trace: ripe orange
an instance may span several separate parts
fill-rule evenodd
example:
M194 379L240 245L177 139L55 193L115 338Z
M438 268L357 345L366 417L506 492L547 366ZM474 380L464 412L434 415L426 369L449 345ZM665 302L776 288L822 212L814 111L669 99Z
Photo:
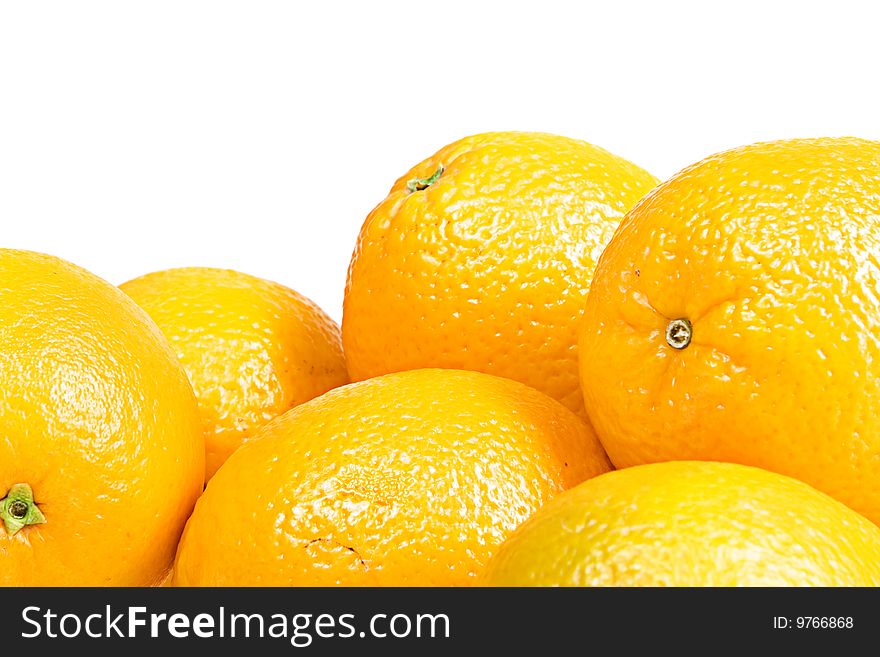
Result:
M185 529L174 566L174 585L462 585L471 582L497 546L551 496L609 468L607 458L587 425L556 401L518 382L474 372L432 369L392 374L339 388L294 409L266 425L257 438L237 451L210 481Z
M624 469L596 477L556 497L520 527L497 552L486 569L481 583L499 586L880 586L880 529L851 509L797 480L753 467L715 462L668 462Z
M193 385L204 422L207 453L206 478L210 478L230 454L269 420L289 409L348 381L337 325L313 302L285 286L235 271L209 268L178 268L149 274L120 285L122 289L150 314L171 342Z
M598 256L626 211L657 182L652 176L624 159L582 141L541 133L500 132L472 136L448 145L397 180L386 199L369 214L361 230L351 263L344 301L343 342L350 375L356 380L390 372L426 367L462 368L503 376L532 385L584 416L577 366L577 326Z
M689 459L739 462L797 477L880 523L880 247L880 143L851 138L795 140L756 144L715 155L685 170L658 187L628 214L600 260L588 299L581 331L581 378L588 414L612 460L618 468L655 461Z
M204 447L196 402L184 372L164 337L148 316L117 288L72 264L43 254L3 249L0 253L0 492L0 586L118 585L141 586L161 583L170 568L180 534L204 483Z

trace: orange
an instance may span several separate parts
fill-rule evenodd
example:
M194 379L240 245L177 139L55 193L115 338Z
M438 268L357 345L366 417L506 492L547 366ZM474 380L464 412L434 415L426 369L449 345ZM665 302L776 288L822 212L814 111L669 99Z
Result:
M470 136L445 147L398 179L385 199L369 214L360 233L350 266L344 302L342 333L348 368L354 381L390 372L424 367L463 368L511 378L539 389L584 417L577 367L577 327L597 259L625 212L657 182L653 177L630 162L582 141L541 133L499 132Z
M550 501L501 546L485 570L482 583L501 586L880 586L880 529L845 505L797 480L753 467L715 462L665 462L615 471L585 482Z
M880 248L880 143L851 138L793 140L756 144L721 153L689 167L658 187L627 215L599 262L588 299L581 331L581 378L588 415L616 467L668 460L720 460L758 466L801 479L880 523Z
M0 586L107 585L144 586L160 583L169 571L180 535L204 481L204 445L195 398L184 372L158 328L141 309L115 287L88 272L57 258L30 252L0 249L0 499Z
M150 314L171 342L193 385L204 422L207 465L206 477L210 478L234 450L251 437L267 421L289 409L348 381L337 325L313 302L283 285L231 270L192 267L153 272L119 286Z
M267 424L256 439L237 451L209 483L183 533L174 569L175 586L289 585L294 586L360 585L465 585L473 580L495 548L546 501L562 490L609 469L607 458L587 425L559 403L517 382L474 372L430 369L393 374L341 387L296 408Z

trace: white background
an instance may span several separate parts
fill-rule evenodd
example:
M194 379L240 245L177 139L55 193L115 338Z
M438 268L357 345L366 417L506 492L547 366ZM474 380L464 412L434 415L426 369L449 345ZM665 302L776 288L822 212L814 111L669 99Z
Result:
M393 2L211 2L30 2L0 0L0 246L36 249L67 258L116 283L152 270L187 264L235 268L282 282L309 296L339 320L346 268L360 223L399 175L446 143L471 133L492 130L540 130L585 139L634 161L663 178L710 153L754 141L797 136L854 135L880 140L880 12L869 3L737 2L725 6L707 2L504 3L448 0Z

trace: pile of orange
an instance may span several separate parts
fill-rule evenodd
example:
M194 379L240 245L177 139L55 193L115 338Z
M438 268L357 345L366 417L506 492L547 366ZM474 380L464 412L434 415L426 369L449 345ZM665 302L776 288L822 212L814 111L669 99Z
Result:
M631 163L587 142L547 134L506 132L474 135L448 145L401 176L363 223L349 267L341 327L308 298L281 284L231 270L187 268L153 272L117 287L63 260L32 252L0 249L0 584L8 585L677 586L880 586L880 166L880 143L850 137L757 143L711 156L661 182Z

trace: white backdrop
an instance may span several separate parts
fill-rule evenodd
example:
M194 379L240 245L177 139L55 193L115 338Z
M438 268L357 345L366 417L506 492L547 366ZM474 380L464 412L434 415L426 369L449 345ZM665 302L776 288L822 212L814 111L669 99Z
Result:
M734 2L725 7L705 2L487 2L448 0L416 2L325 2L306 7L294 1L0 2L0 246L34 249L65 257L116 283L151 270L188 264L235 268L282 282L308 295L339 320L346 268L360 223L399 175L446 143L471 133L492 130L540 130L585 139L634 161L662 178L710 153L753 141L796 136L852 135L880 139L880 11L870 3Z

